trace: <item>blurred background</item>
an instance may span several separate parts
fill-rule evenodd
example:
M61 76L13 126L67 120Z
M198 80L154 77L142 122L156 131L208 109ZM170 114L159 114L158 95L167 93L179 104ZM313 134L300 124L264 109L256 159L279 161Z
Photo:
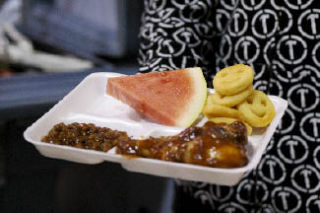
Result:
M172 198L172 181L168 179L146 175L126 172L118 164L106 163L90 166L42 157L35 148L24 140L22 134L24 130L62 98L81 81L84 77L93 72L118 72L126 74L132 74L137 72L138 35L140 19L143 7L143 0L0 0L0 213L29 212L135 212L169 212Z

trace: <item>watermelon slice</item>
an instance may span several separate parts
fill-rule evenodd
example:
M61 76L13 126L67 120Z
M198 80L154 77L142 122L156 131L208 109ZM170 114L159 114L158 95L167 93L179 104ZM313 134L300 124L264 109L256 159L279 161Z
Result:
M190 68L168 71L156 72L126 76L116 77L108 79L107 88L107 94L112 96L121 101L129 105L137 111L157 122L166 125L172 126L187 127L191 125L199 116L205 103L207 96L207 85L201 69L202 68Z

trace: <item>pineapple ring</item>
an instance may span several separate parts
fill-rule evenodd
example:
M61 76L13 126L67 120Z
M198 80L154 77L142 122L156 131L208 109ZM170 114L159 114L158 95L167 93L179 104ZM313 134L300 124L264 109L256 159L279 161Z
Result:
M243 102L239 105L237 107L239 111L240 118L246 122L253 127L264 127L270 124L273 119L275 115L275 109L273 104L265 93L262 92L257 90L254 90L252 94Z
M253 83L254 75L253 69L249 66L242 64L237 64L223 69L219 72L216 75L213 80L213 85L215 90L222 95L226 95L229 96L234 95L241 92L247 88Z
M211 98L213 103L229 107L232 107L237 105L244 101L252 92L253 91L253 87L251 84L250 86L241 92L231 96L224 96L217 92L216 92L208 97L209 98Z

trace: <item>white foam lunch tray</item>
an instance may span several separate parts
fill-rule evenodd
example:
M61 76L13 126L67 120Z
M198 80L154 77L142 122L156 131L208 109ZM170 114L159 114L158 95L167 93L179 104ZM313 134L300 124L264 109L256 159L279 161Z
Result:
M121 164L126 170L165 177L196 181L200 181L222 185L236 185L241 179L245 173L255 168L260 160L265 149L269 142L287 107L287 101L275 96L269 96L276 109L276 115L273 121L262 135L248 136L249 141L247 151L249 162L245 167L228 169L214 168L188 164L163 161L154 159L140 158L129 158L115 153L115 147L107 152L102 152L46 143L41 142L41 138L46 135L53 126L60 122L68 123L77 122L93 123L98 126L112 128L110 129L126 131L128 135L137 138L152 136L164 136L178 134L183 128L169 127L155 123L139 115L135 110L106 94L107 78L119 76L122 74L110 73L93 73L86 77L81 83L45 114L24 131L24 137L28 142L32 143L43 156L87 164L96 164L106 161L116 162Z

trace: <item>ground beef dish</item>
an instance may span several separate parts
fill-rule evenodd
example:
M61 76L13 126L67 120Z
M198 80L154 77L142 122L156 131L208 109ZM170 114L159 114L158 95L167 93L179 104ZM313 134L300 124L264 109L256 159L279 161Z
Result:
M108 128L104 127L98 127L93 124L78 123L77 122L68 124L61 123L57 124L49 131L48 135L44 136L41 141L53 144L64 145L71 146L84 149L88 149L106 152L115 146L120 141L125 141L129 139L129 138L126 132L112 130Z

